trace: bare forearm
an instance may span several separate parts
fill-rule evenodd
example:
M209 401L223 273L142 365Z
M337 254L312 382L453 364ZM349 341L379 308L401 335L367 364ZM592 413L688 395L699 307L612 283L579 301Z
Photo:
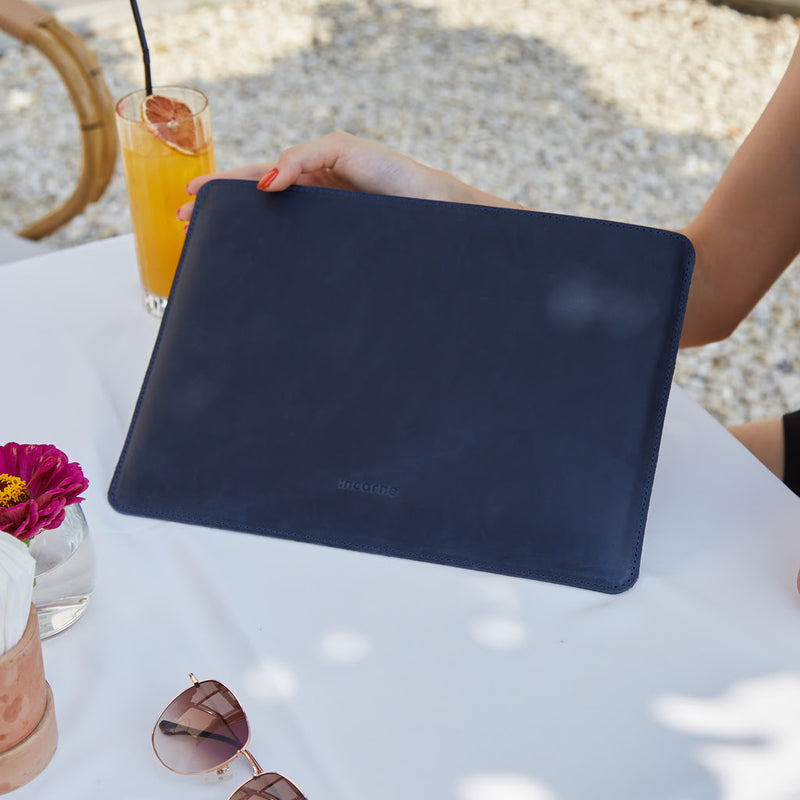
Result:
M448 173L435 171L439 177L435 183L440 189L440 195L437 199L470 204L492 206L515 209L526 209L521 204L501 198L483 191L461 181Z
M749 312L800 251L800 49L798 45L782 82L753 130L734 156L715 189L695 219L683 231L693 242L696 252L696 264L683 331L682 346L693 346L725 338Z

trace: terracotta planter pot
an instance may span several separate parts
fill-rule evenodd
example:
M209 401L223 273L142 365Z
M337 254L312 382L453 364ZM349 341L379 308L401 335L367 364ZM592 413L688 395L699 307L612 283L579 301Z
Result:
M51 689L45 680L36 609L32 605L25 632L15 647L0 657L0 794L11 791L26 783L42 771L49 762L56 748L57 732Z

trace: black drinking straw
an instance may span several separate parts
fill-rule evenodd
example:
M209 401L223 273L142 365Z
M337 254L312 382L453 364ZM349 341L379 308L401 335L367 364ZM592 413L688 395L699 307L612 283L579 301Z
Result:
M130 0L130 4L132 9L141 46L144 65L146 96L152 96L152 84L150 68L150 55L140 14L137 2L136 0Z

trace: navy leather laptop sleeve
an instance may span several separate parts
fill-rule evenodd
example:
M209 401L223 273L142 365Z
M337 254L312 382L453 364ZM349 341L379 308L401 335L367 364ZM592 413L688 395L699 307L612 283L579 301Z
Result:
M299 187L269 195L244 181L214 181L201 189L166 312L109 493L111 505L123 512L538 579L608 592L622 592L636 581L653 476L693 262L691 244L679 234L649 228L557 215Z

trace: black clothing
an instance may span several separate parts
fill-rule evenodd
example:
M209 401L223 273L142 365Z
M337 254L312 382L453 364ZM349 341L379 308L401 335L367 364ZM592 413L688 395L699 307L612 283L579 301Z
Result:
M800 495L800 410L783 415L784 463L784 472L783 481L795 494Z

